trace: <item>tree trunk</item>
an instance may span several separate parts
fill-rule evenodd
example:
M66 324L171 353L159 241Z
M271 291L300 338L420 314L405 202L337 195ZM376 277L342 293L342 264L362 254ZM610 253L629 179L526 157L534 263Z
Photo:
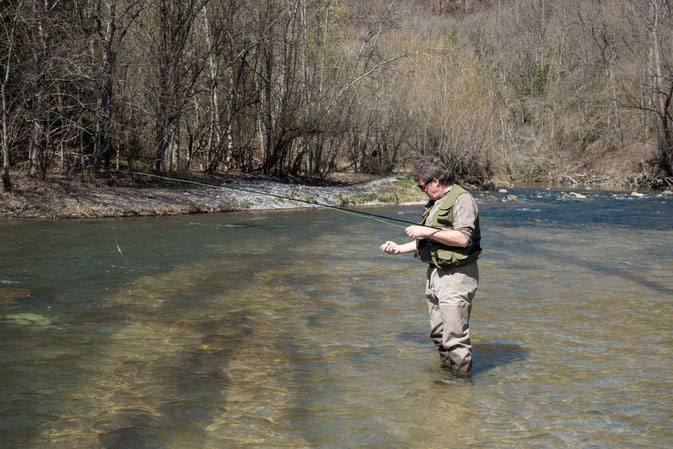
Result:
M663 162L662 167L668 176L673 176L673 131L670 126L673 125L673 117L671 113L671 105L673 97L673 80L671 80L671 84L664 101L663 110L663 114L661 115L662 123L663 144L661 150Z
M12 59L12 55L18 14L23 2L17 6L17 14L12 18L11 27L8 34L8 46L6 58L5 71L0 88L0 92L2 104L2 156L3 160L2 177L3 187L4 191L9 192L12 188L9 172L10 164L8 126L9 114L7 102L6 87L9 81L10 70Z

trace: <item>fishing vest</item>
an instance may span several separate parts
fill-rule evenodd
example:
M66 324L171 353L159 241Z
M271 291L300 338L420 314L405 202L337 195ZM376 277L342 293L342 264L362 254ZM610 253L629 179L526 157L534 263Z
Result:
M479 259L481 252L479 219L478 214L475 221L475 227L472 239L466 248L449 246L429 239L421 239L417 245L416 257L425 262L430 263L440 268L452 268L467 265ZM457 196L469 192L455 183L446 195L440 200L441 202L429 225L435 227L447 229L453 229L453 214ZM426 205L421 224L425 223L436 201L431 199Z

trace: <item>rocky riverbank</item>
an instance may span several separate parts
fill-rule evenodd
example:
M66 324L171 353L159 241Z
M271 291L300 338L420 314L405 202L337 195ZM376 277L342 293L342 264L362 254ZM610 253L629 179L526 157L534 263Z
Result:
M239 174L192 177L182 182L139 175L111 175L104 178L79 179L75 180L54 176L44 180L15 175L12 180L14 188L12 193L1 192L0 201L0 217L35 218L86 218L169 215L246 210L281 209L307 207L315 207L311 202L337 206L350 205L401 204L424 202L424 198L410 180L399 177L359 179L354 175L344 175L329 183L294 179L279 181L260 176Z
M312 179L274 179L257 174L242 173L192 176L181 181L136 174L132 177L125 173L112 173L103 177L71 179L53 174L44 180L15 173L12 177L13 191L9 193L0 191L0 218L43 218L47 219L145 216L253 210L264 210L315 207L316 203L334 206L354 206L423 204L427 199L410 178L401 175L378 178L350 173L335 174L329 182ZM493 189L494 195L479 198L483 202L499 202L513 199L507 192ZM573 189L583 189L581 185L568 186L572 199L581 199L582 194L574 193ZM480 190L472 186L465 186L473 190Z

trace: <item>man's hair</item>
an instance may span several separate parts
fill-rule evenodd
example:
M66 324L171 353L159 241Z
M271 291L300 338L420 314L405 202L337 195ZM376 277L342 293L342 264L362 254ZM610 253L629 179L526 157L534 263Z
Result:
M414 178L417 182L422 179L426 183L431 181L436 178L437 178L442 185L449 185L454 183L454 173L443 161L439 156L426 156L417 163L414 172Z

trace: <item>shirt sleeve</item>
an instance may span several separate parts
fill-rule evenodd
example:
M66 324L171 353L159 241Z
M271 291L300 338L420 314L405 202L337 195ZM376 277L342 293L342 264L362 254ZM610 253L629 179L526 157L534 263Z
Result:
M453 229L460 232L470 240L471 240L475 229L475 225L478 215L478 207L473 197L468 193L463 193L456 198L453 215Z

